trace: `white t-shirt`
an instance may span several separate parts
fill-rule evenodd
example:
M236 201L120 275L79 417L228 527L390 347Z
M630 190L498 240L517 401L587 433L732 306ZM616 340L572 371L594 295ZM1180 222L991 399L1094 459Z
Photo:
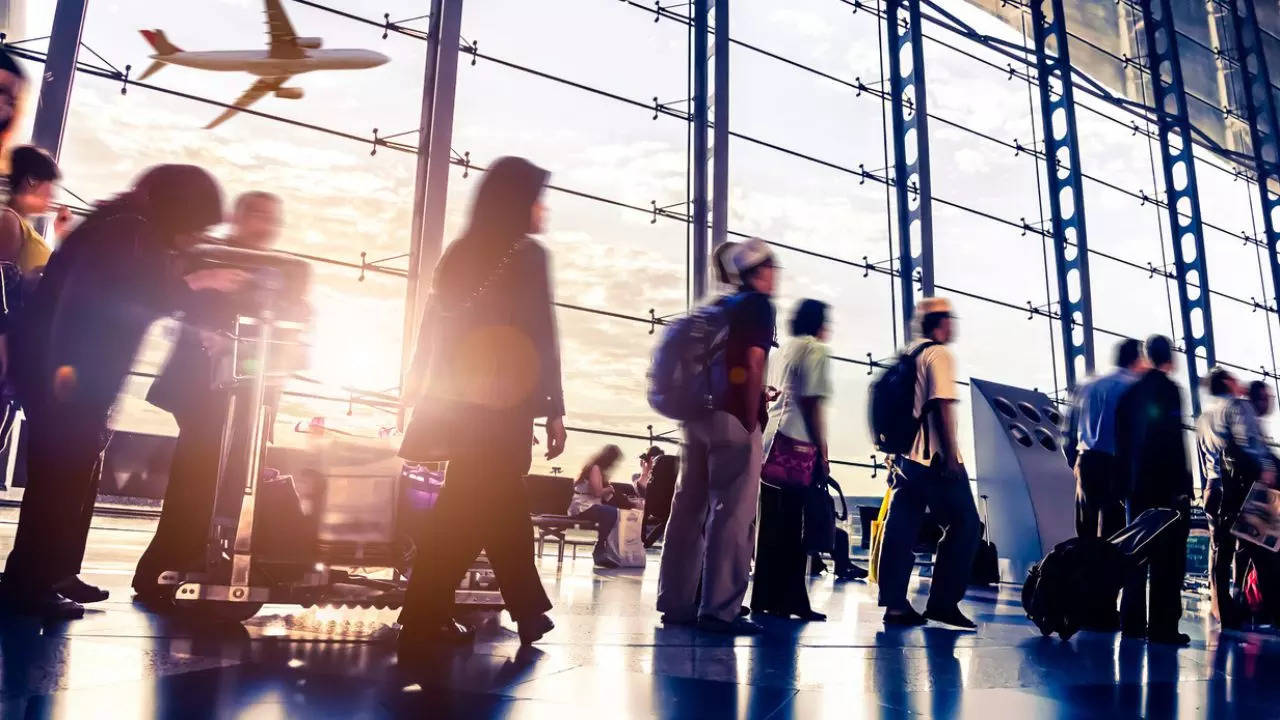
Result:
M914 411L918 418L928 401L955 401L959 399L956 388L954 355L946 345L934 345L924 350L918 357L916 362L917 374ZM932 456L941 452L943 445L931 418L924 418L909 455L909 459L928 466L932 461ZM925 340L915 340L905 350L909 353L913 351ZM951 433L955 438L955 428L951 427ZM964 462L959 456L956 461Z
M830 373L830 349L815 337L806 335L792 338L783 347L775 360L770 363L769 384L781 391L780 397L769 407L767 424L764 435L764 454L766 458L776 433L780 432L793 439L802 442L812 442L804 422L799 399L809 397L829 398L834 394Z

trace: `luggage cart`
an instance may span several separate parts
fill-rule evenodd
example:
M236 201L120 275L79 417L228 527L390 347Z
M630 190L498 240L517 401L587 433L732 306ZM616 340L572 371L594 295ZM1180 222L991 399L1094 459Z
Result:
M296 370L308 325L278 315L288 290L302 297L310 268L291 257L218 246L202 246L193 251L204 267L229 267L249 271L253 278L255 301L237 315L230 338L235 348L219 373L218 385L231 394L224 429L216 495L203 568L197 571L169 570L160 575L159 584L170 589L177 608L211 619L240 622L251 618L267 603L380 609L401 607L415 552L411 522L396 523L396 533L373 541L367 538L344 539L340 530L324 537L309 533L307 519L300 514L277 514L269 524L258 510L266 489L279 492L282 479L264 471L264 459L274 421L279 385ZM495 576L483 555L471 567L457 590L458 605L497 609L503 607ZM393 515L414 474L402 471L398 477L346 478L347 482L365 481L382 488ZM304 540L291 543L291 552L273 555L261 542L267 534ZM322 476L317 480L326 492L329 479Z

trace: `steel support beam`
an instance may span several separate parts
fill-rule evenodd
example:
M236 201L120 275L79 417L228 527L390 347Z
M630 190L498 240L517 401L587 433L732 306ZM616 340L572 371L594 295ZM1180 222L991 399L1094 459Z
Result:
M692 111L692 191L690 220L692 229L691 250L692 299L695 303L704 298L710 284L709 261L712 249L727 240L729 93L729 0L695 0L692 45L690 59L693 93L690 103Z
M1069 47L1063 0L1030 0L1039 92L1057 279L1067 390L1073 389L1079 380L1094 371L1095 359L1085 209ZM1048 51L1052 42L1054 55Z
M1198 416L1200 410L1199 381L1215 362L1208 274L1193 151L1193 138L1179 53L1172 0L1137 0L1142 15L1146 60L1154 93L1152 105L1157 109L1158 134L1167 200L1168 219L1176 267L1176 277L1182 320L1193 413Z
M55 10L47 57L40 87L31 143L48 151L55 159L59 159L61 147L82 37L88 0L58 0Z
M1280 312L1280 205L1280 119L1271 88L1261 29L1258 23L1254 0L1231 0L1229 13L1242 83L1256 173L1276 305Z
M690 264L692 300L695 305L705 296L708 285L708 263L710 254L709 227L709 204L710 190L708 162L710 158L710 94L708 69L710 18L714 0L694 0L690 68L692 79L692 95L690 102L692 121L692 135L691 152L692 192L690 213L691 233Z
M442 252L444 223L451 157L451 146L463 0L431 0L418 146L403 332L401 375L402 385L412 361L420 314L431 286L431 276Z
M730 0L711 0L715 11L711 53L712 57L711 122L712 131L711 156L711 246L715 248L727 241L728 227L729 100L730 96L729 73L730 50L729 46Z
M894 152L894 185L896 194L899 268L904 331L910 338L912 314L916 301L914 284L918 275L922 296L934 295L930 168L927 123L927 104L921 18L919 0L887 0L886 18L889 40L889 78Z

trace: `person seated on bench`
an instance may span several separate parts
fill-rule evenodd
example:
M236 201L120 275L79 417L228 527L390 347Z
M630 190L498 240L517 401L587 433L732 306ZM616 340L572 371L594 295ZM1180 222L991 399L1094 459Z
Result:
M594 561L597 566L609 569L619 566L607 556L607 545L609 536L618 521L619 509L608 504L616 491L607 480L608 476L622 458L622 452L618 446L609 444L585 465L574 484L574 495L570 504L568 515L597 523L598 536L593 555Z

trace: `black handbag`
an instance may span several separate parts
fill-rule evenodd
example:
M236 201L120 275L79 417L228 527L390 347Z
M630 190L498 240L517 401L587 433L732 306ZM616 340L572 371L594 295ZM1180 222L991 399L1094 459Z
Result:
M815 477L815 481L805 490L804 509L803 541L805 552L810 554L832 552L836 542L835 538L837 521L847 519L847 508L844 504L843 492L838 483L824 473L822 477ZM835 501L829 492L834 487L842 506L842 512L837 514Z

